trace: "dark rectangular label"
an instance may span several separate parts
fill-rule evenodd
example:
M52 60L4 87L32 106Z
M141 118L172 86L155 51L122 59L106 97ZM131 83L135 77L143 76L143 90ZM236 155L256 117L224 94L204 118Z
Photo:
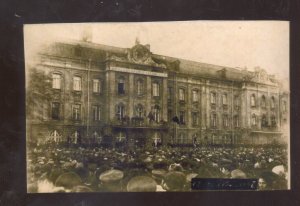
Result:
M256 179L232 179L212 178L193 178L191 182L191 189L194 190L257 190L258 184L258 180Z

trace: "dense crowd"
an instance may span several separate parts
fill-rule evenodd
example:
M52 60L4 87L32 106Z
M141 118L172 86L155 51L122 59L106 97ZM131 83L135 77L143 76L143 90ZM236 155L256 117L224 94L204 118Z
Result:
M104 191L109 192L132 191L191 191L191 178L255 178L259 180L259 189L263 190L282 189L287 189L287 148L283 146L250 146L228 147L176 147L162 146L145 149L141 148L136 148L133 150L127 150L123 148L111 148L71 145L46 144L42 145L36 145L28 147L27 161L28 181L27 179L28 192L93 192Z

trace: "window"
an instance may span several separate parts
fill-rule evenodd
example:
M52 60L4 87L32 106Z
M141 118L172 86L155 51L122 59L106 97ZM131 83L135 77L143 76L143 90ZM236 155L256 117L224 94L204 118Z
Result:
M93 92L96 93L100 93L101 91L101 81L98 79L93 79Z
M122 103L118 105L117 106L116 110L116 115L118 120L122 120L125 116L125 107Z
M139 95L143 94L143 81L142 80L138 80L137 83L137 95Z
M153 113L154 117L154 121L157 122L161 121L160 120L160 109L158 105L155 105L154 108Z
M52 104L52 119L58 120L59 119L60 109L60 103L54 102Z
M267 127L268 125L268 123L267 118L265 114L262 115L261 123L261 127Z
M255 107L256 105L256 99L254 94L252 94L250 98L250 103L251 107Z
M173 114L172 110L168 110L168 121L171 122L172 122L172 118L173 118L172 114Z
M236 115L233 117L233 121L235 122L233 122L235 127L239 127L239 117L240 116Z
M272 96L271 99L271 109L274 109L275 107L275 97Z
M222 97L222 103L223 105L227 105L228 103L227 98L227 94L223 94Z
M240 104L239 97L237 94L234 98L234 105L237 109L238 108Z
M81 83L81 77L76 76L74 77L73 78L73 90L76 91L81 91L81 87L82 89L81 85L82 81Z
M212 127L216 127L217 125L217 117L216 113L212 113L214 114L211 114L211 125Z
M287 111L287 103L288 102L284 101L282 103L283 106L282 111L285 112Z
M179 120L180 124L185 124L185 111L180 111L179 114Z
M167 95L168 100L171 100L172 94L172 87L168 87L168 95L167 93L168 97Z
M212 104L216 104L216 93L212 92L210 96L211 105Z
M72 114L73 120L80 120L81 116L80 118L81 114L80 116L81 112L81 105L79 104L75 104L74 106L73 104L73 109Z
M125 81L123 77L120 77L118 81L118 94L125 94Z
M180 101L184 101L185 99L185 90L181 88L179 90L179 99Z
M256 126L257 124L256 119L256 115L254 114L252 114L251 119L251 124L252 126Z
M192 124L194 125L198 125L198 113L196 112L192 112Z
M61 79L62 79L60 74L58 74L54 73L53 75L52 73L52 88L55 89L61 89Z
M276 119L275 115L272 115L271 118L271 125L272 127L276 127L277 126Z
M136 116L141 118L142 116L143 118L144 113L143 106L140 104L136 106Z
M223 125L224 127L228 127L229 123L228 125L228 115L223 115Z
M194 102L198 102L199 98L198 100L198 91L197 90L193 90L192 93L192 101Z
M155 83L152 84L152 94L154 97L158 97L159 95L160 90L159 92L160 89L159 88L159 84L155 82Z
M101 110L100 106L94 106L92 107L93 115L93 119L94 121L98 121L101 120Z
M266 99L264 95L263 95L261 99L261 106L262 108L266 108Z

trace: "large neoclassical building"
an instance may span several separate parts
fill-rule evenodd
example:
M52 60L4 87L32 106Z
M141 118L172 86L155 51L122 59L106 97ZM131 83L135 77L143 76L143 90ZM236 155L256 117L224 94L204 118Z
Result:
M113 143L122 139L143 144L157 139L164 144L191 144L195 141L200 144L263 144L283 141L288 137L289 107L289 91L283 91L279 80L260 68L251 71L208 64L171 57L151 53L150 45L143 45L138 42L131 48L121 48L103 45L85 41L65 41L55 43L43 49L38 55L38 62L33 66L39 71L43 71L50 81L46 100L39 103L31 114L27 114L27 139L46 139L52 138L65 141L69 138L73 139L79 136L83 139L99 138L104 137Z

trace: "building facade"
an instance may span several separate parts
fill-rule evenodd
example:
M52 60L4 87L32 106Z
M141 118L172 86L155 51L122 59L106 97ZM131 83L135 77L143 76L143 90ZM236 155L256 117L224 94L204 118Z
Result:
M213 65L164 56L151 53L149 45L143 45L138 42L131 48L119 48L82 41L68 41L55 43L41 51L38 55L38 63L34 65L35 70L43 72L49 83L46 87L48 94L46 99L36 104L35 108L27 113L27 139L53 139L57 141L76 140L85 141L100 141L114 144L124 141L142 145L156 141L166 144L180 145L199 144L263 144L275 142L282 142L288 137L289 113L289 95L287 91L283 91L279 81L274 76L267 74L265 70L258 68L254 71L250 71ZM35 89L30 86L26 89L30 92Z

